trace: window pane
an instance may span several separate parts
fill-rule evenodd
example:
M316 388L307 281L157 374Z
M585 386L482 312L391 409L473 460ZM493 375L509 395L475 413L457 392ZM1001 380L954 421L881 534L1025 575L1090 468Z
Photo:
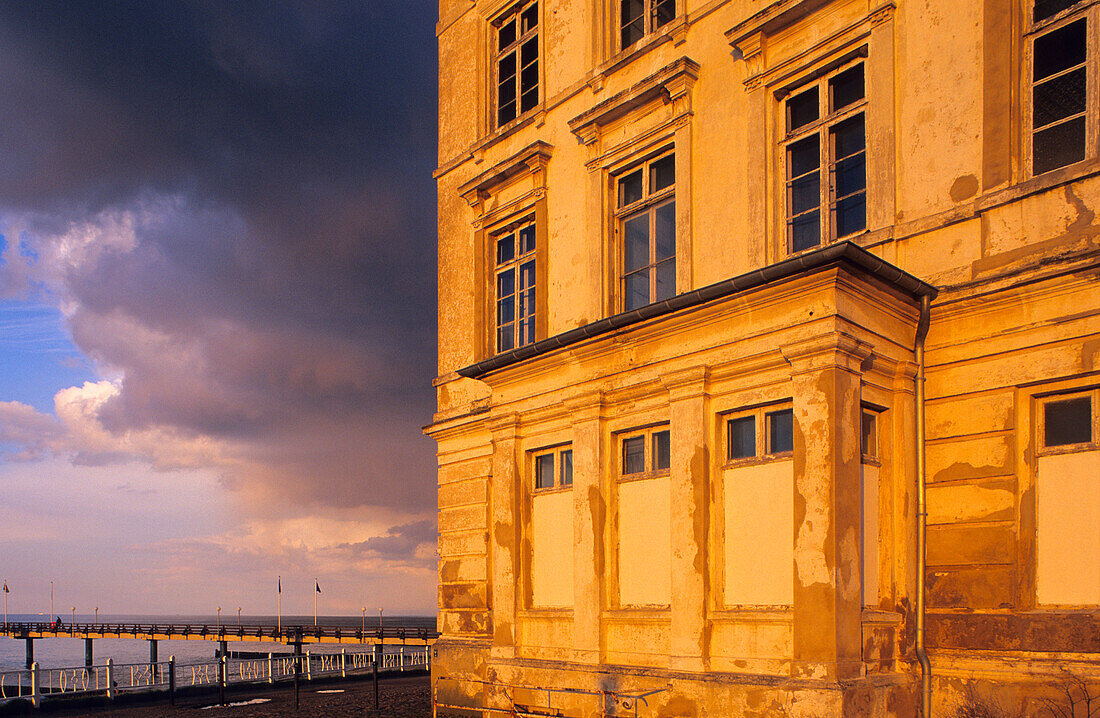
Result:
M519 254L525 254L535 250L535 228L533 224L530 224L519 229Z
M519 287L521 291L528 290L535 285L535 262L532 260L523 264L520 268Z
M831 110L835 112L863 98L864 94L864 76L862 63L838 74L829 80L831 99Z
M497 265L511 261L514 257L514 234L509 233L497 240Z
M650 191L654 193L673 185L675 180L675 164L674 155L669 155L658 160L652 163L650 167L650 181L651 187Z
M509 102L501 104L498 110L498 125L501 126L505 125L516 118L516 103L514 99Z
M675 257L675 202L670 202L655 208L655 257L657 261Z
M624 246L624 273L629 273L643 268L649 264L649 212L626 219L623 224Z
M872 458L877 458L877 418L875 414L867 412L863 412L861 422L861 453L865 456Z
M820 243L820 235L819 214L817 210L792 219L789 224L792 251L798 252L816 246Z
M514 296L509 296L498 300L498 325L503 326L509 324L514 321L515 305L515 300Z
M862 191L866 188L866 176L865 161L866 157L864 152L842 160L837 163L834 169L835 195L840 198Z
M554 486L554 455L552 453L536 456L536 476L535 489L550 488Z
M765 418L768 432L768 453L779 453L793 450L793 412L790 408L780 411L767 413Z
M658 263L655 268L656 276L656 281L655 294L653 298L654 302L661 301L673 297L676 293L676 268L674 259L670 259Z
M1082 116L1036 132L1033 137L1033 174L1040 174L1085 159L1085 118Z
M1034 82L1056 73L1084 63L1086 55L1086 21L1082 19L1057 29L1034 40Z
M639 169L619 179L619 206L623 207L641 199L642 195L642 170Z
M499 27L498 34L498 50L503 50L512 44L516 41L516 31L515 18L512 17Z
M669 470L670 466L670 433L667 429L663 431L655 432L652 436L652 441L653 471Z
M624 310L629 311L649 304L649 270L645 269L628 276L624 278Z
M1048 402L1044 405L1045 427L1044 445L1048 447L1092 442L1092 419L1091 400L1089 396L1061 401Z
M573 485L573 450L563 450L560 455L561 461L561 466L560 485L565 486Z
M791 144L788 148L788 178L792 179L801 176L818 168L820 164L819 139L816 134L803 140Z
M644 34L644 0L622 0L620 7L621 47L625 49L642 38Z
M510 325L498 327L497 346L497 352L503 352L508 351L514 348L513 331L513 327Z
M821 199L819 177L819 173L815 172L792 182L790 186L790 202L789 215L798 215L815 208L819 207Z
M1055 15L1074 4L1077 0L1035 0L1033 19L1036 22Z
M755 439L755 417L750 416L729 420L728 425L728 459L734 459L752 457L756 456Z
M865 150L865 139L863 114L861 113L832 127L831 133L833 141L834 158L840 159Z
M788 99L787 103L788 119L788 131L792 131L818 119L819 111L818 89L816 86Z
M1038 128L1086 110L1086 71L1083 67L1036 84L1033 89L1033 127Z
M653 0L652 19L652 28L655 30L671 21L675 16L675 0Z
M498 298L504 298L514 294L515 286L514 276L512 270L508 270L499 274L497 280L497 294Z
M623 474L643 473L645 469L644 465L645 439L643 436L639 436L623 440Z
M836 208L836 227L837 237L842 237L866 229L866 193L860 193L838 200Z
M537 3L524 10L521 17L521 33L526 33L537 26L538 10Z

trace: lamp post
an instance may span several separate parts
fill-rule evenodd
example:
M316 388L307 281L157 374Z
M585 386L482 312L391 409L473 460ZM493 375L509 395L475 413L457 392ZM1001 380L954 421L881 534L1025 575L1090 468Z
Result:
M75 605L71 609L71 615L70 632L71 634L75 632Z
M241 614L242 608L238 606L237 612L238 610L238 626L239 632L241 629Z
M98 607L97 605L94 609L95 615L95 623L97 627L98 625Z
M361 627L364 632L365 630L365 607L362 607L362 625Z
M379 627L382 628L383 626L383 609L379 607Z
M52 579L50 582L50 620L53 620L54 615L54 582Z
M217 626L219 633L220 631L220 614L222 609L219 605L216 609L217 613Z

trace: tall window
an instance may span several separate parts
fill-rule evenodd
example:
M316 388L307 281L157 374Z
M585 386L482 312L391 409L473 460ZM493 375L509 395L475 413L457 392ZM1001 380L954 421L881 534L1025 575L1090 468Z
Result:
M787 134L784 140L786 155L787 233L790 251L797 252L864 230L866 226L866 167L864 66L861 62L823 76L787 99L785 105Z
M1089 16L1096 10L1086 7L1072 12L1072 6L1083 4L1065 0L1036 0L1033 11L1031 101L1032 174L1038 175L1084 159L1088 154L1089 135L1097 121L1095 113L1090 123L1087 96L1089 45Z
M496 23L496 52L495 57L497 96L497 126L503 126L535 107L539 101L538 81L539 77L538 56L538 7L537 0L518 4Z
M496 296L496 349L498 354L535 341L536 262L535 258L536 238L534 215L532 214L510 225L493 235L496 265L495 272Z
M676 215L674 190L675 180L675 155L670 152L649 160L617 177L617 215L622 246L622 272L621 286L623 310L628 311L674 296L676 275L675 248Z
M641 39L647 34L653 32L671 21L675 16L675 0L620 0L620 11L621 49L626 49Z

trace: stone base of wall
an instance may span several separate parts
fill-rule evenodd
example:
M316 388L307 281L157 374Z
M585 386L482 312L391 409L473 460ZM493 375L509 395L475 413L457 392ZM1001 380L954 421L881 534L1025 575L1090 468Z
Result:
M438 716L457 715L497 718L514 715L552 715L573 718L594 718L607 716L669 718L692 718L706 716L733 716L751 718L823 718L831 716L850 718L917 718L920 676L896 673L875 675L838 683L756 674L716 673L698 674L664 670L492 657L487 642L449 639L436 643L433 664L433 694ZM530 711L513 713L514 707L526 708Z

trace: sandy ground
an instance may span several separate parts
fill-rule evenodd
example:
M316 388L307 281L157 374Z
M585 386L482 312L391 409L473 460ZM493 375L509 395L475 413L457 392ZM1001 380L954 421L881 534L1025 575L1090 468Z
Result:
M300 708L295 710L293 688L280 686L273 689L259 688L228 692L226 696L227 706L219 706L217 693L178 698L173 708L166 700L146 703L110 704L92 707L63 707L58 703L44 702L43 709L33 715L65 716L93 716L97 718L156 718L162 716L187 716L191 718L248 718L266 716L330 717L367 716L374 718L431 718L429 678L425 675L411 677L393 677L380 680L379 711L374 710L373 683L370 679L323 683L302 683L299 696ZM10 715L7 711L0 710L0 715Z

